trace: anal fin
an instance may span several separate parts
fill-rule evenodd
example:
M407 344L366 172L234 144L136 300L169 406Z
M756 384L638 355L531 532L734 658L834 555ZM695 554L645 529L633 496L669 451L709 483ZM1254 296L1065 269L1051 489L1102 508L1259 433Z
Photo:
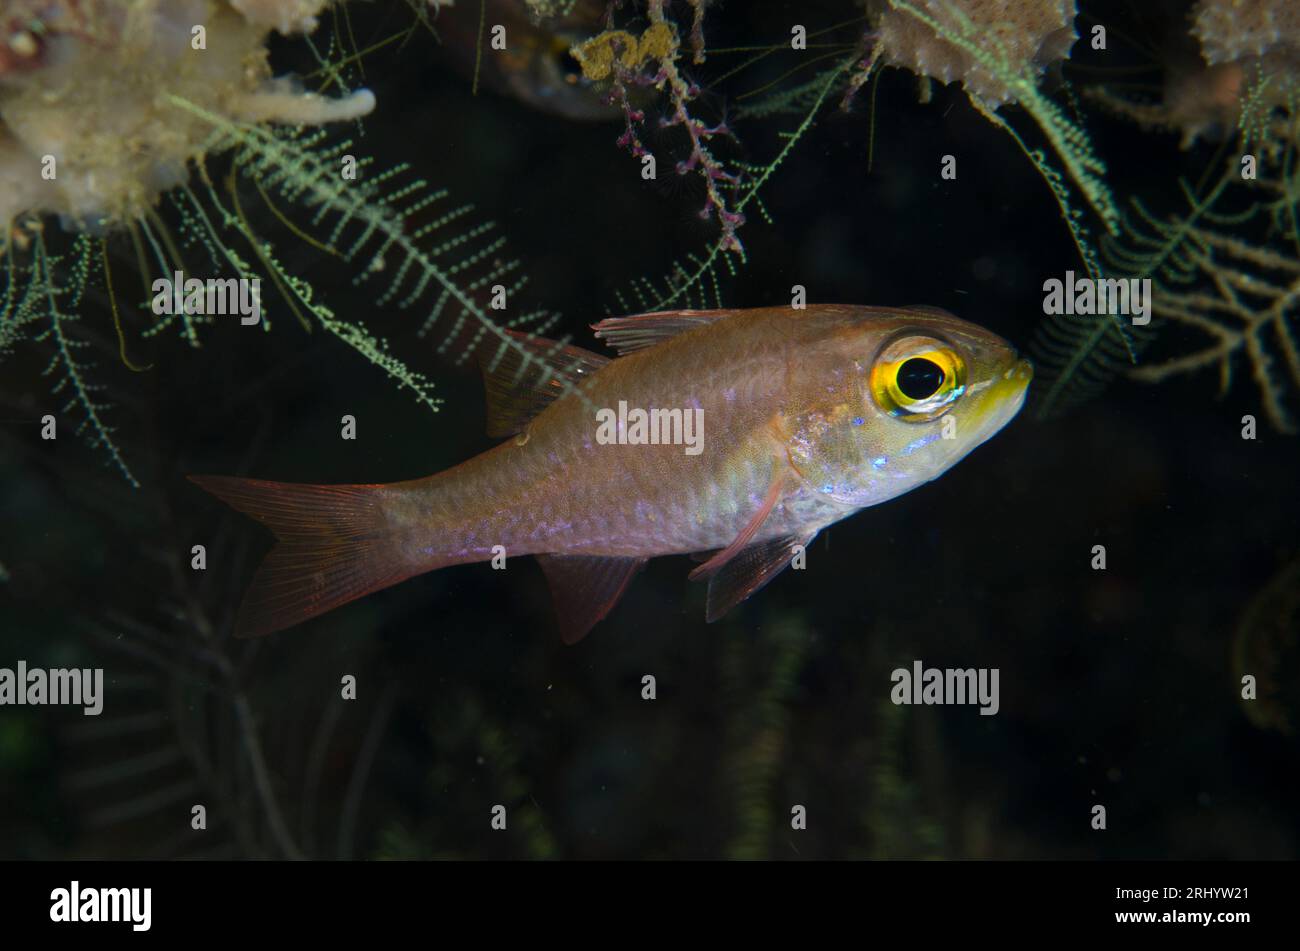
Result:
M723 617L730 609L759 590L791 563L797 546L807 547L815 537L815 533L805 536L788 536L754 544L745 548L719 568L710 578L706 601L706 621L711 623Z
M624 593L634 574L644 566L646 558L544 554L536 556L549 582L564 644L571 645L581 640L593 626L607 615Z

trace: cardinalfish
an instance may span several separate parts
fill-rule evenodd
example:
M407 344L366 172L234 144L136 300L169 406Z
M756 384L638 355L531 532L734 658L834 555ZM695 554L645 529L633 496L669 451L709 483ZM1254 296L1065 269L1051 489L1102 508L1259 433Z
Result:
M566 13L534 23L520 0L483 0L485 7L476 2L439 7L435 25L447 55L458 72L473 77L495 93L512 97L536 110L570 120L585 121L613 120L623 115L618 108L604 100L609 86L585 79L580 64L571 54L572 47L600 31L606 5L602 0L576 0ZM480 29L484 23L505 29L505 49L491 48L491 37Z
M522 334L508 356L484 366L491 435L514 437L449 470L425 478L388 484L307 485L215 476L192 476L197 484L268 526L280 540L259 568L236 619L237 632L247 636L279 631L405 579L447 566L491 560L495 554L536 555L548 579L565 642L576 642L609 613L648 558L693 553L700 562L689 577L707 581L707 620L714 621L772 579L827 526L935 479L1008 423L1022 406L1033 369L1006 341L980 327L934 308L813 305L803 308L665 312L602 320L592 329L620 353L616 359ZM537 383L524 382L522 350L548 367ZM698 452L683 444L687 420Z

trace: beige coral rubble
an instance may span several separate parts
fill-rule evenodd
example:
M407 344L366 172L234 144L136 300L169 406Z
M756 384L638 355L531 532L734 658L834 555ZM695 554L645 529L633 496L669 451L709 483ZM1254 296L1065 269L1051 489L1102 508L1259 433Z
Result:
M1003 55L1015 72L1037 75L1048 65L1067 57L1076 38L1074 20L1076 12L1073 0L912 0L910 5L954 34L961 34L963 19L978 29L983 42ZM1014 99L1006 84L977 62L969 53L938 34L936 30L891 0L868 0L868 10L876 27L882 62L946 83L960 82L971 96L993 109Z
M250 23L272 28L284 35L313 32L317 26L317 16L326 4L326 0L230 0L230 5Z
M98 230L115 227L146 212L164 192L186 181L190 161L200 158L213 130L201 117L176 107L170 97L182 97L205 111L238 121L315 124L359 117L374 108L374 96L366 89L336 101L300 91L287 80L272 78L264 43L271 28L287 32L311 29L325 0L101 0L77 5L84 16L76 31L47 31L39 67L0 75L0 226L5 232L21 214L56 214L75 226Z
M1274 123L1277 141L1282 149L1295 135L1286 129L1297 97L1296 76L1300 68L1300 0L1200 0L1191 11L1190 32L1200 45L1200 56L1170 64L1161 103L1135 103L1102 90L1091 95L1113 110L1146 126L1181 131L1181 147L1188 148L1203 137L1213 139L1235 134L1243 120L1243 110L1251 99L1258 118ZM1268 116L1275 109L1289 117L1276 121Z
M1300 57L1300 3L1295 0L1200 0L1193 10L1191 32L1200 42L1205 59L1211 65L1273 55Z

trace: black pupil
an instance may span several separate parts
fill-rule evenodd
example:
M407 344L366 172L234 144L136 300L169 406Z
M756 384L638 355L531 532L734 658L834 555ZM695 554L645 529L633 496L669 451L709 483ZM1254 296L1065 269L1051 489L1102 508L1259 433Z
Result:
M897 384L900 391L910 399L915 400L927 399L935 394L943 383L945 378L943 370L932 361L922 358L912 358L907 360L900 366L897 377Z

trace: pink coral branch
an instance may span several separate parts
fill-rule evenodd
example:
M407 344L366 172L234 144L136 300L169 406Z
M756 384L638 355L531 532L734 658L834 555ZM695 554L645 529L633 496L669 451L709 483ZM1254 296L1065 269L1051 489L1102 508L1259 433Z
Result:
M736 232L744 223L745 215L730 209L720 187L720 183L733 183L737 180L709 151L706 141L720 134L730 134L724 122L711 128L690 115L688 104L699 95L699 88L686 80L676 67L676 51L663 59L655 84L667 86L673 109L671 116L660 121L663 126L681 125L687 132L691 145L691 155L677 165L677 173L685 174L698 169L706 181L706 203L700 214L705 220L716 214L722 230L722 245L725 250L743 252L743 247ZM664 23L663 0L648 0L648 14L652 23Z

